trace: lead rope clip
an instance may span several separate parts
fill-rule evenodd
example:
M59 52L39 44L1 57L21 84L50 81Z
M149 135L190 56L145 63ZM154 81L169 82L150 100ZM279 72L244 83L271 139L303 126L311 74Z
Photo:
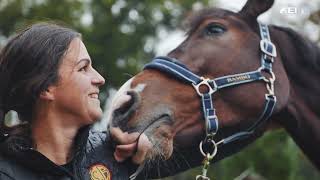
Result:
M207 175L208 169L210 165L211 160L214 158L217 153L217 146L223 141L217 143L209 136L206 137L208 138L204 141L207 143L211 143L213 147L213 150L211 154L209 152L207 153L204 152L203 147L203 141L200 142L199 147L201 153L204 157L202 170L202 174L196 176L196 180L210 180L210 179Z
M207 175L208 169L210 165L210 161L211 161L213 157L208 153L204 159L203 164L202 170L202 174L201 175L197 175L196 178L196 180L210 180L210 179Z

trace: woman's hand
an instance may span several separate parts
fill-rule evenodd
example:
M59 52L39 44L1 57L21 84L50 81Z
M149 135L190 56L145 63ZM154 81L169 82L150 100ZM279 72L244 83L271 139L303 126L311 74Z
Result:
M143 132L139 137L139 133L130 133L124 132L119 128L112 128L110 129L112 138L118 143L115 150L114 155L115 159L119 162L122 162L128 158L132 157L132 161L137 164L141 164L145 159L147 155L147 154L152 147L151 143L145 134Z

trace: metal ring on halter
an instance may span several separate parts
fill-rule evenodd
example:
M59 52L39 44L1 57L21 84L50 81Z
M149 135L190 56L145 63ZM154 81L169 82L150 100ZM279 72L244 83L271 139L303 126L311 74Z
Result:
M209 83L210 79L202 77L201 76L202 81L199 83L195 85L196 84L192 84L199 96L203 96L203 94L212 94L217 91L217 88L215 88L213 89L210 85ZM206 93L201 93L199 89L201 88L199 87L203 85L204 85L210 90Z
M270 83L267 83L266 86L268 93L268 95L274 95L274 81L270 81Z
M216 155L217 151L217 145L215 141L213 140L209 140L208 142L212 143L212 144L214 148L212 153L211 154L209 153L204 153L202 146L203 145L203 141L201 141L199 145L200 151L203 156L209 158L207 159L211 159Z
M276 78L274 72L267 68L261 67L257 69L259 70L258 71L262 74L263 71L270 74L271 76L272 77L268 78L264 76L263 75L263 80L268 83L270 83L270 81L275 81Z
M274 82L276 78L274 72L272 71L268 72L271 74L271 78L268 79L273 82Z

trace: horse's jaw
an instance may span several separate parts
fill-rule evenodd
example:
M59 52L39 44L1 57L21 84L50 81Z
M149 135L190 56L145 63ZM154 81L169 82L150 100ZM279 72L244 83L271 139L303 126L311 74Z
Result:
M151 160L155 160L159 159L166 160L171 157L173 150L173 141L172 124L171 117L168 115L164 114L156 118L148 121L149 123L143 130L142 128L143 133L147 136L152 144L152 148L148 154L148 157L145 159Z

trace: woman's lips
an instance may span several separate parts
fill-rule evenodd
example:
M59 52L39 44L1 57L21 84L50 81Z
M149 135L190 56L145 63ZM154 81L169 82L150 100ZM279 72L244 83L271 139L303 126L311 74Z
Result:
M89 94L89 97L96 99L98 99L99 96L98 93L91 93L93 94Z

